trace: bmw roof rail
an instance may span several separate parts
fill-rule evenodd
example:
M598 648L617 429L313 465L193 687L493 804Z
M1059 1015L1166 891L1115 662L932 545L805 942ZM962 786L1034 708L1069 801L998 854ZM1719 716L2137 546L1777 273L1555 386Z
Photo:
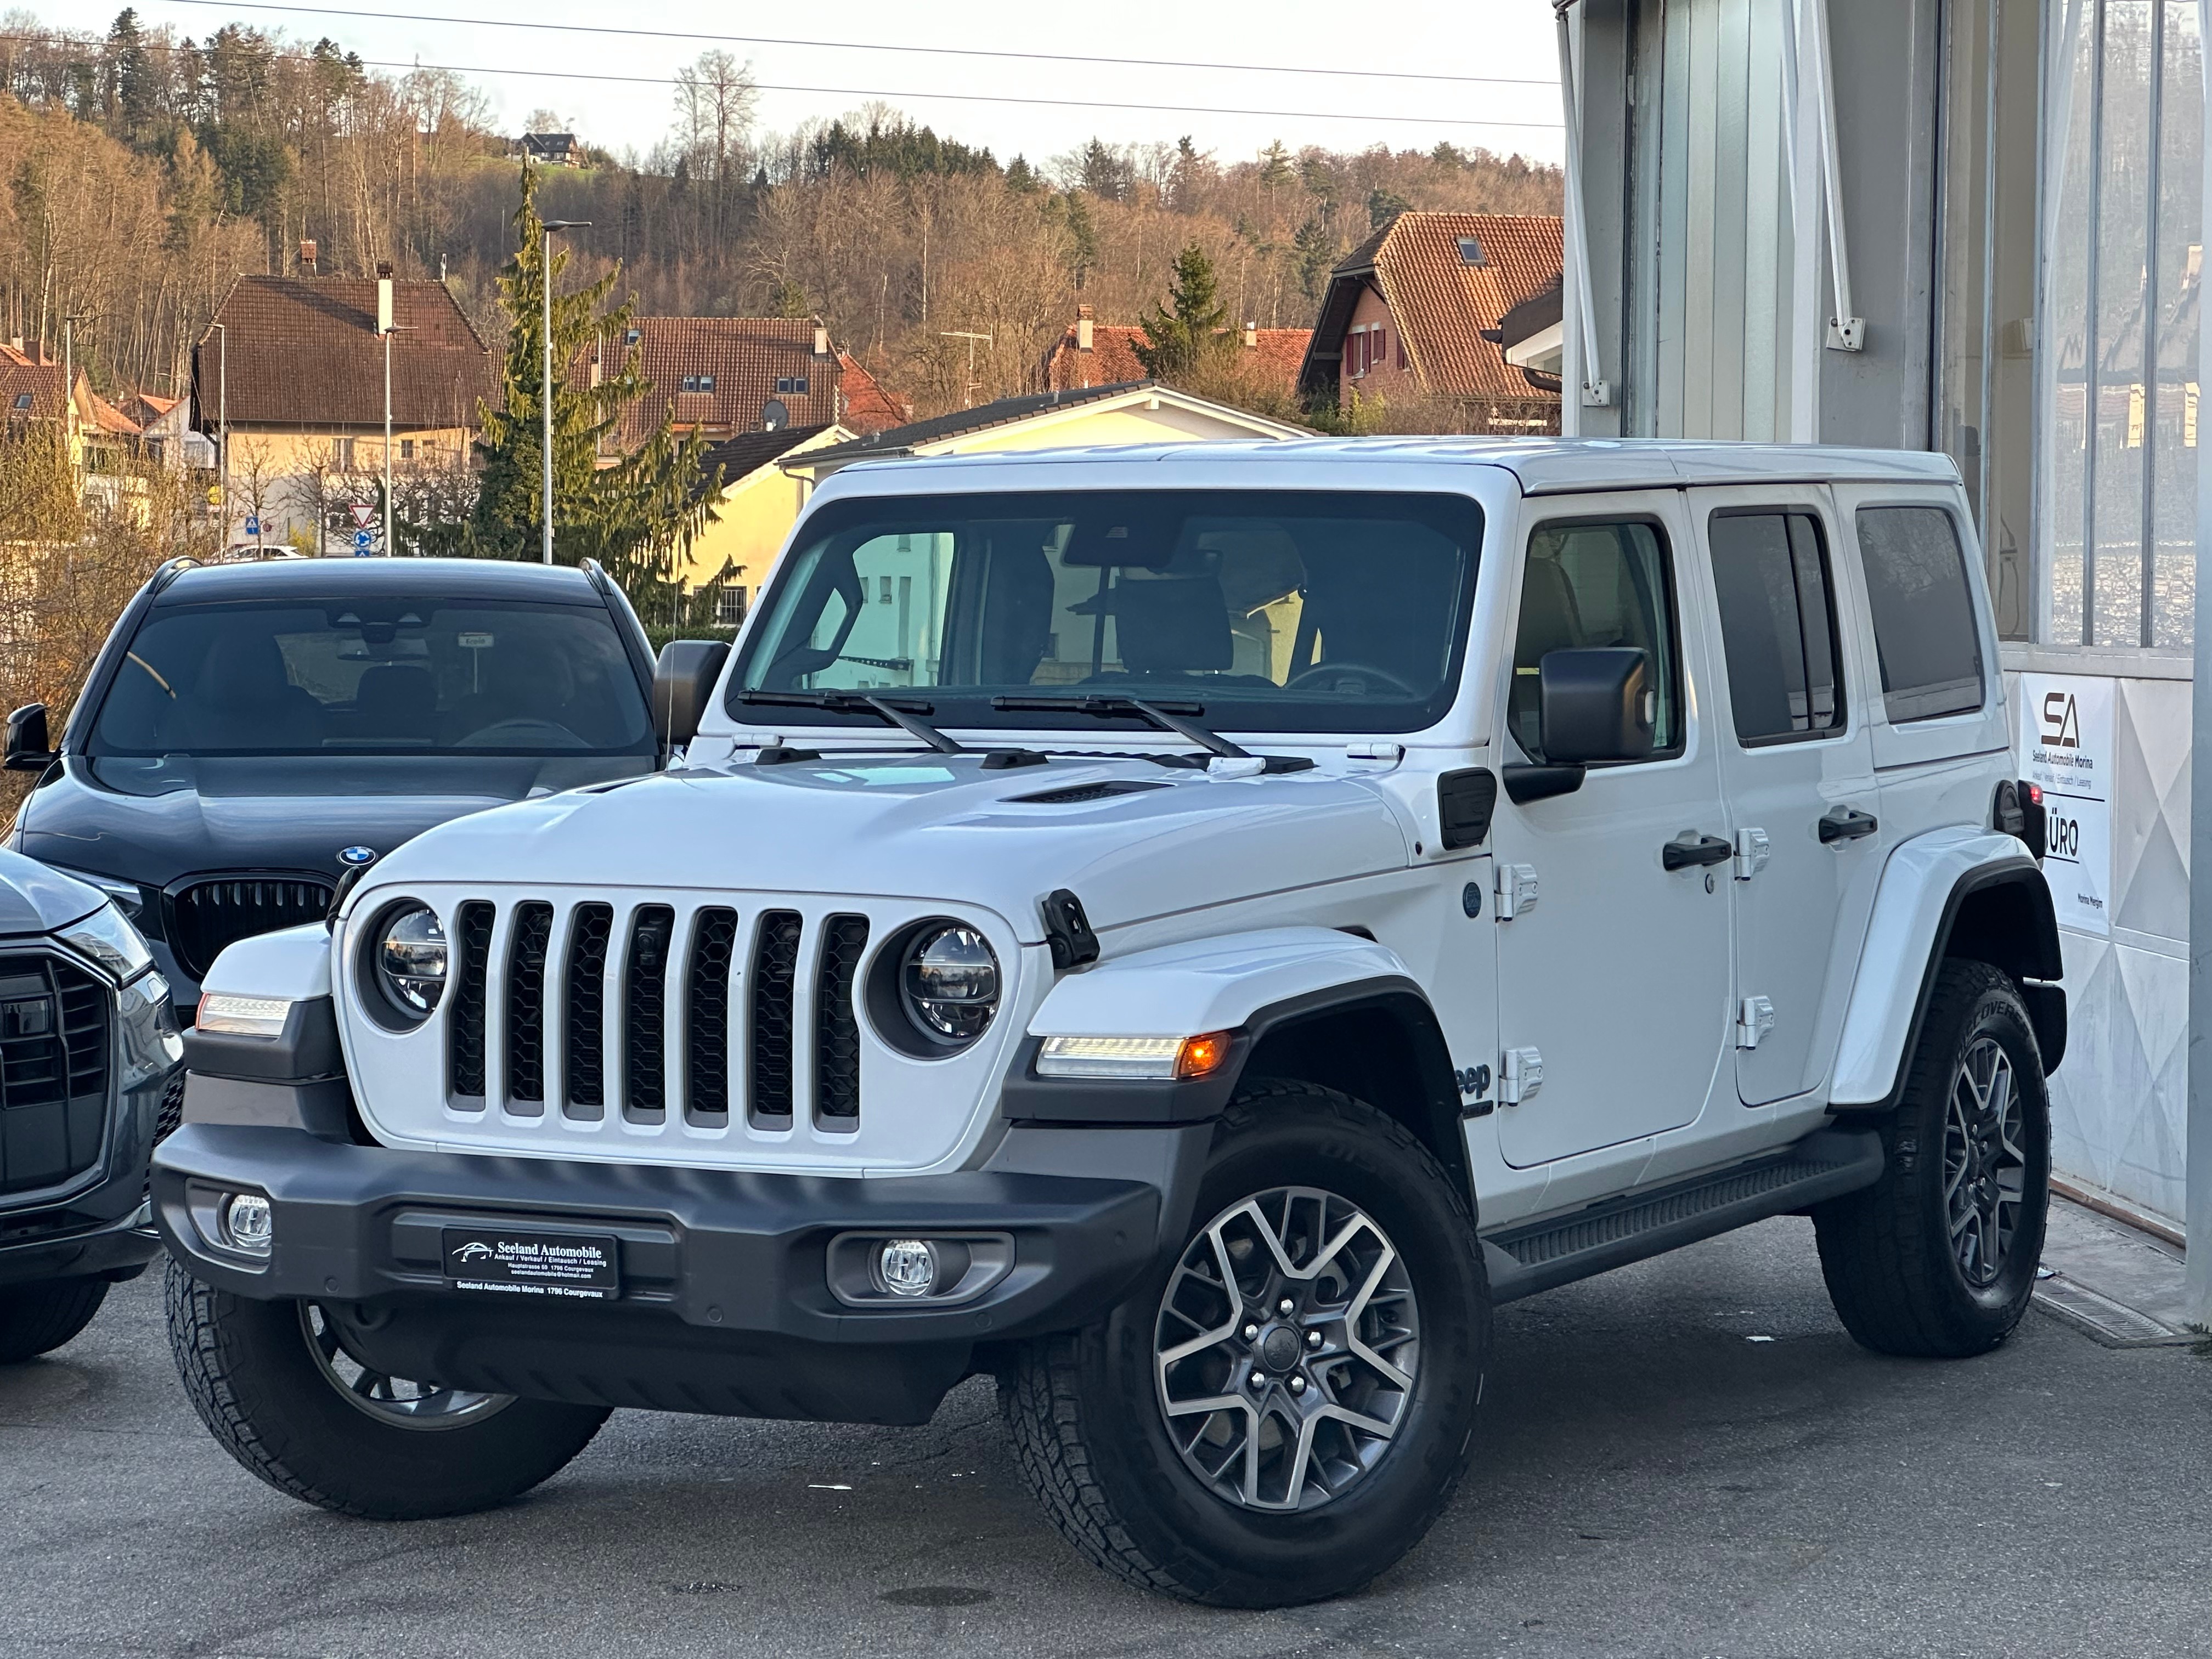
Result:
M150 580L149 586L152 592L158 594L185 569L200 567L203 562L191 556L179 556L166 562L159 567Z

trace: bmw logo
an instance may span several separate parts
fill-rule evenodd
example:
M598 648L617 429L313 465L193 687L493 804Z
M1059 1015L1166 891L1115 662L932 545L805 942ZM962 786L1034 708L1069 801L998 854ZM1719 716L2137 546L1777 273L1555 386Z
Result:
M375 849L364 846L355 845L341 849L337 855L339 861L349 866L366 866L379 856Z

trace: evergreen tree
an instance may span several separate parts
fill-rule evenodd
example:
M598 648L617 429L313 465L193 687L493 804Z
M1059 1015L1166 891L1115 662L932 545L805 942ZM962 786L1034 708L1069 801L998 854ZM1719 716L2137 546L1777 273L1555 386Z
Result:
M1149 374L1158 379L1173 379L1191 374L1215 353L1231 349L1232 343L1223 331L1229 313L1218 295L1217 277L1212 263L1196 244L1188 245L1175 260L1170 293L1170 308L1155 305L1141 322L1146 339L1133 348Z
M1301 290L1309 301L1318 301L1337 255L1337 241L1319 216L1308 219L1298 229L1292 246Z
M558 289L568 255L556 251L551 263L555 554L561 563L597 559L632 595L670 576L677 551L710 521L720 478L702 476L705 441L696 434L679 440L672 431L672 399L646 442L608 467L599 465L602 440L614 429L623 406L652 390L640 372L635 351L624 349L619 369L594 385L578 384L565 371L594 340L618 350L634 315L634 303L606 307L619 270L569 294ZM515 224L518 248L499 277L500 303L510 323L499 408L484 408L476 451L482 467L480 489L467 520L450 526L427 526L414 538L423 551L520 559L538 558L542 532L544 240L536 202L539 169L526 164Z

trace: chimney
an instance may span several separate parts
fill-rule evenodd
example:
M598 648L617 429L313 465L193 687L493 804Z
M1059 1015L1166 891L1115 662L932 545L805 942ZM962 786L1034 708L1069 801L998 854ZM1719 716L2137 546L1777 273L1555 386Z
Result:
M817 358L826 358L830 355L830 335L826 326L817 323L814 327L812 336L812 355Z
M302 239L298 245L298 264L301 275L312 277L318 275L318 242L312 239Z
M1077 349L1088 352L1094 349L1095 314L1092 306L1079 305L1077 312L1076 335Z
M1255 321L1248 320L1243 325L1242 343L1244 348L1249 349L1256 349L1257 341L1257 326Z

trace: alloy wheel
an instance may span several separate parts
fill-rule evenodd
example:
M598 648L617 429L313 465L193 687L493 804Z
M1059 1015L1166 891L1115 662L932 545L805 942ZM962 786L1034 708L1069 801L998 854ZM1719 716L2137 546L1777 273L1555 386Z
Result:
M1170 1279L1155 1325L1157 1397L1182 1461L1216 1496L1244 1509L1274 1511L1311 1510L1344 1494L1386 1455L1412 1404L1419 1355L1419 1312L1406 1263L1380 1224L1351 1201L1314 1187L1278 1187L1225 1208L1190 1243Z
M348 1402L372 1418L388 1425L418 1431L438 1431L465 1426L484 1420L514 1402L514 1395L446 1389L435 1384L398 1378L361 1362L344 1347L335 1321L317 1304L301 1304L301 1328L319 1370Z
M2009 1057L1995 1037L1983 1036L1970 1045L1954 1076L1948 1105L1943 1150L1943 1189L1951 1249L1967 1285L1977 1290L1990 1286L2002 1273L2022 1214L2027 1178L2024 1113Z

